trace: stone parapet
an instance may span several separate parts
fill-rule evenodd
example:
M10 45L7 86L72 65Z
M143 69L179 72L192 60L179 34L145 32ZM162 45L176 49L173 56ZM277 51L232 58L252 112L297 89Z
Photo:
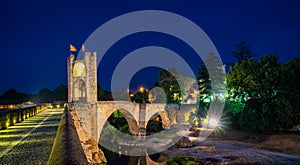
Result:
M77 131L75 127L74 121L67 108L66 108L63 115L62 116L60 124L57 133L52 150L48 162L49 165L66 164L78 164L83 165L88 164L88 162L80 141Z
M17 123L21 122L30 117L34 116L38 113L47 108L47 105L38 105L40 106L36 106L30 107L17 109L11 110L4 110L0 111L0 129L5 129Z

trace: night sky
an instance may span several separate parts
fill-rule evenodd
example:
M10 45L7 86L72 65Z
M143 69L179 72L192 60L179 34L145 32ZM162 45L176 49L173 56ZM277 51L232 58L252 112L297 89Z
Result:
M107 21L113 18L126 13L141 10L163 10L179 14L198 24L207 34L213 42L218 50L224 63L234 61L232 54L236 44L243 40L252 46L252 50L256 55L271 54L277 54L280 61L285 62L299 56L300 52L299 40L300 36L300 0L288 1L277 0L263 1L259 0L241 1L204 1L200 0L186 1L167 0L161 1L118 1L94 2L58 1L32 1L0 0L0 35L1 63L0 94L11 87L21 92L34 93L44 87L52 89L61 84L67 84L67 58L69 54L69 44L71 43L78 48L83 44L90 34ZM175 38L161 34L152 33L148 32L129 36L116 43L107 53L103 63L98 71L98 83L106 89L110 90L110 79L114 65L128 53L141 47L155 45L165 47L174 51L186 58L195 71L200 63L199 59L190 59L196 54L189 47ZM139 71L132 81L131 87L135 88L140 84L150 88L159 69L151 69ZM147 81L140 80L148 74Z

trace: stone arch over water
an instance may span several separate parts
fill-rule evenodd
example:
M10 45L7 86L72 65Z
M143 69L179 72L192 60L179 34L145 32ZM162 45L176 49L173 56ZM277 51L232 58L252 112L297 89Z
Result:
M138 120L139 122L138 109L139 109L138 104L135 106L130 106L127 108L120 108L132 103L130 103L125 101L120 101L116 102L112 101L100 101L98 102L97 103L97 134L100 136L101 133L104 125L107 120L108 122L108 118L117 110L122 113L128 124L130 133L136 135L138 135L139 131L139 125Z

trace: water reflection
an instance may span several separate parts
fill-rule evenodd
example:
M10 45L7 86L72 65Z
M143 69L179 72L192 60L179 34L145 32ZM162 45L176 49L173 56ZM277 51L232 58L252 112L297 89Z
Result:
M133 156L123 155L121 152L115 153L106 149L105 148L100 146L100 147L104 153L107 160L107 163L104 165L166 165L167 157L168 156L158 153L150 155L142 156ZM127 151L123 151L125 152ZM126 154L128 153L124 153Z

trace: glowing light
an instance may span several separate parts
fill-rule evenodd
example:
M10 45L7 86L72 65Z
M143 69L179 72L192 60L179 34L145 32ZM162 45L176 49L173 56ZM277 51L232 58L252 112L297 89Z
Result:
M118 113L119 115L118 110L117 110L113 112L114 116L114 117L118 117Z
M214 118L212 118L208 120L208 123L210 127L214 128L218 126L219 122L220 121Z
M209 103L210 102L210 98L206 98L202 101L205 103Z
M140 87L139 90L140 92L144 92L145 88L144 87Z
M85 65L81 62L76 62L73 69L73 73L74 77L76 77L85 76L86 72L86 70Z
M156 122L157 120L157 123L160 119L158 115L155 119Z
M179 93L173 93L173 99L178 100L179 98Z

